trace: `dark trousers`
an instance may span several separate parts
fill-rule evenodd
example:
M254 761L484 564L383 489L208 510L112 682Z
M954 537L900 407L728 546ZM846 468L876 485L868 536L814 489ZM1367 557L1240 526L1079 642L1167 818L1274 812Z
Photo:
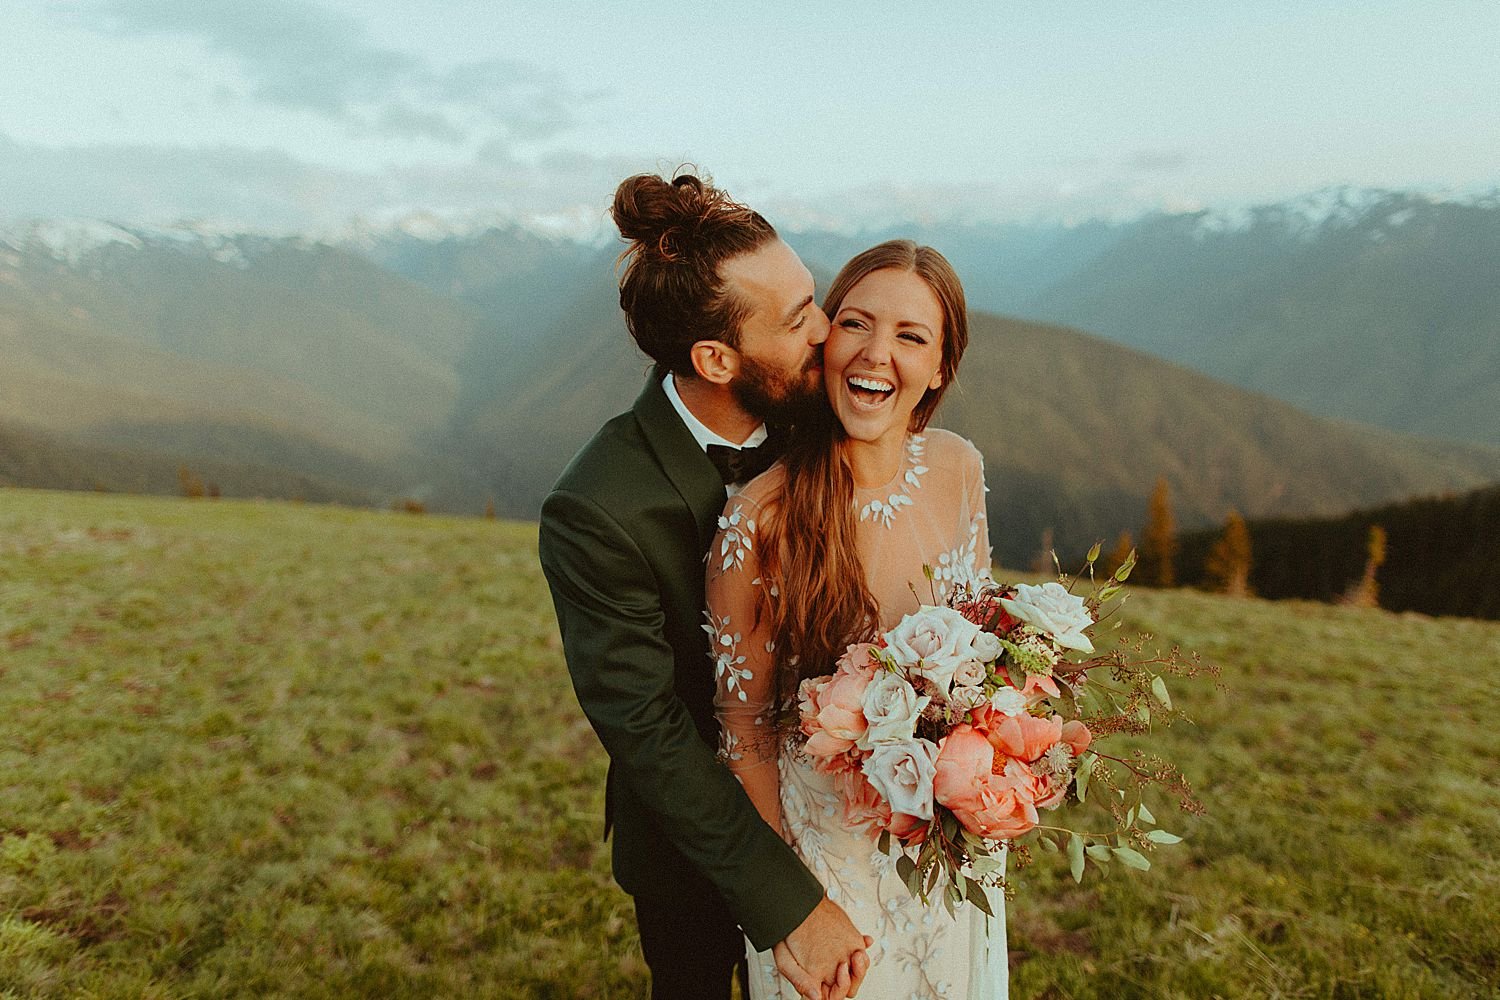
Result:
M691 897L666 900L636 897L635 906L643 954L652 976L651 1000L730 1000L732 980L738 974L742 995L748 998L748 979L744 936L718 894L711 892Z

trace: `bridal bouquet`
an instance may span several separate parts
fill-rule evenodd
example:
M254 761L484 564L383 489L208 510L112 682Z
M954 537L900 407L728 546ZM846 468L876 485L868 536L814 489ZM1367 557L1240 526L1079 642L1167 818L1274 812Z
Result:
M1147 634L1106 654L1097 651L1090 633L1119 606L1102 611L1120 592L1136 558L1134 552L1107 581L1082 598L1057 581L1039 586L985 583L979 590L960 587L945 605L922 607L873 641L849 646L832 675L803 680L797 696L802 748L818 770L833 776L849 825L869 832L886 854L898 843L897 870L913 895L926 900L946 874L943 900L950 910L964 898L990 913L982 885L1004 885L997 851L1003 843L1025 855L1030 844L1067 854L1074 880L1081 880L1087 860L1146 870L1150 848L1181 839L1159 828L1140 793L1153 782L1173 792L1187 812L1202 811L1179 771L1167 761L1139 750L1123 756L1106 754L1099 745L1112 735L1148 733L1152 716L1174 716L1164 674L1194 675L1202 669L1195 658L1184 664L1175 647L1167 657L1140 657ZM1109 830L1091 833L1043 822L1042 813L1067 801L1095 805L1110 815ZM1097 544L1085 566L1091 579Z

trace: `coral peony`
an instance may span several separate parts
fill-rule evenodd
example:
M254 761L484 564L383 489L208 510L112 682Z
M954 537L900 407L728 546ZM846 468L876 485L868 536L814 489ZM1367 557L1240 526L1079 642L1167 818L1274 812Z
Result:
M1038 760L1046 750L1062 738L1062 721L1060 716L1045 719L1023 714L1015 716L1006 716L989 731L988 738L997 751L1011 757L1027 762Z
M934 781L934 795L937 801L951 810L966 830L989 839L1009 839L1026 832L1039 822L1035 804L1036 781L1018 773L994 773L996 754L988 739L971 725L963 724L955 728L940 745Z

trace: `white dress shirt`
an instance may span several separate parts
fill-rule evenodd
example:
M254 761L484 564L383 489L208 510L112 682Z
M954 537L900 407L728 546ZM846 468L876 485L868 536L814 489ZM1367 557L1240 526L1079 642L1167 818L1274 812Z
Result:
M698 444L706 453L708 445L715 444L736 449L759 446L767 438L767 430L763 422L743 442L737 443L728 440L705 425L694 415L678 394L672 374L668 373L663 379L662 387L669 400ZM731 484L726 487L728 495L732 497L738 493L739 485Z

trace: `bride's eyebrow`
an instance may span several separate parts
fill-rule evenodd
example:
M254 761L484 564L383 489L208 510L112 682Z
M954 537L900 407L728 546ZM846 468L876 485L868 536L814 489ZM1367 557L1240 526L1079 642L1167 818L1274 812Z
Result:
M873 314L856 306L842 306L836 315L842 315L846 312L856 313L867 319L873 318Z

